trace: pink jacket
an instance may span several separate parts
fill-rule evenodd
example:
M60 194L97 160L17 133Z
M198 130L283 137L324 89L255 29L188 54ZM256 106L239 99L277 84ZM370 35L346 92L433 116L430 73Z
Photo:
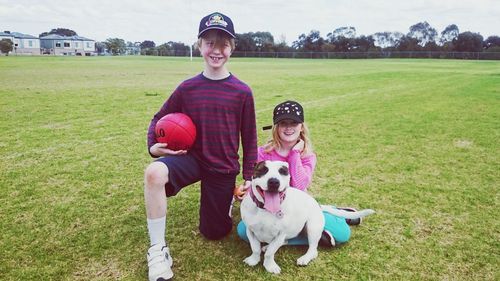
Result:
M295 150L291 150L288 155L289 156L284 157L280 155L274 150L269 152L265 152L264 147L258 147L258 161L270 160L277 161L281 161L288 162L291 179L290 180L290 186L291 186L306 192L308 187L312 181L313 174L316 164L316 156L314 153L305 157L301 158L300 152Z

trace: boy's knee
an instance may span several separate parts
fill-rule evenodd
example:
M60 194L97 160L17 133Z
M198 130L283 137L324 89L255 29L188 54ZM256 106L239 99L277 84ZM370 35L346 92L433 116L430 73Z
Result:
M145 180L146 186L152 186L163 185L167 183L168 181L168 168L165 164L158 162L153 162L146 168L145 173Z

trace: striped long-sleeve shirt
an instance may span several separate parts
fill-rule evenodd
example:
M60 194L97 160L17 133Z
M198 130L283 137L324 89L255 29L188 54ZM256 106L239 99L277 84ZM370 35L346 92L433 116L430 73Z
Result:
M295 150L291 150L287 156L282 156L274 150L267 152L265 150L265 146L263 146L258 148L258 161L270 160L277 161L281 161L288 162L289 166L290 178L290 186L307 192L307 187L311 184L312 180L313 173L315 168L317 159L315 154L311 154L303 157L301 157L300 152Z
M148 131L148 149L156 143L154 129L158 120L168 113L181 112L187 114L195 124L197 132L196 139L191 151L200 162L202 166L212 171L224 174L238 174L240 170L239 157L238 152L241 138L243 157L243 176L244 180L251 180L252 170L257 158L257 140L255 110L252 91L248 86L233 75L221 80L211 80L200 74L181 83L175 90L152 119Z

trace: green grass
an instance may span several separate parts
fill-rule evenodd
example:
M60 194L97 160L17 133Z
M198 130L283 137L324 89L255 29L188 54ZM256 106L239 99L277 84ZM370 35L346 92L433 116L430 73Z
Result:
M251 86L254 91L259 128L270 123L273 105L286 99L295 99L303 104L319 161L310 192L321 202L375 209L378 213L367 218L361 226L352 228L352 238L344 247L321 250L318 258L306 267L295 266L296 259L305 252L305 247L284 247L277 253L277 261L282 267L282 275L272 276L260 265L252 269L241 262L252 250L233 233L221 242L206 241L198 232L199 185L193 185L169 201L167 238L171 246L176 280L500 280L500 251L499 200L500 172L500 61L417 60L329 60L233 59L229 65L231 71ZM179 83L202 70L201 59L142 57L71 58L49 57L0 57L0 280L146 280L147 270L145 255L148 245L143 198L143 170L151 161L146 149L146 130L152 116ZM260 145L268 138L269 131L259 131ZM235 224L241 218L236 207Z

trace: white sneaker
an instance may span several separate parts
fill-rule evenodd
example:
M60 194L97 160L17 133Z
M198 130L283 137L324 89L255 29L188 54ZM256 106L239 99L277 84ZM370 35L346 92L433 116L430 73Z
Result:
M147 256L149 271L149 281L166 281L171 279L174 275L171 268L173 261L172 257L170 255L168 247L160 244L155 244L149 248Z

